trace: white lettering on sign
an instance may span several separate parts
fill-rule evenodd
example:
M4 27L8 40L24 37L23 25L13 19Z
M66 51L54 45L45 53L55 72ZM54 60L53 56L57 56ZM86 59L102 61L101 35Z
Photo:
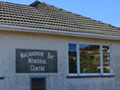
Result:
M20 52L21 59L22 58L24 58L32 56L42 56L40 57L44 56L44 52L36 51L32 51L34 52Z
M49 51L48 54L48 59L49 59L53 60L54 58L54 57Z
M30 70L33 71L45 71L45 67L43 66L37 66L39 67L32 65L31 66Z
M33 64L47 64L47 61L43 59L38 59L28 58L28 63Z

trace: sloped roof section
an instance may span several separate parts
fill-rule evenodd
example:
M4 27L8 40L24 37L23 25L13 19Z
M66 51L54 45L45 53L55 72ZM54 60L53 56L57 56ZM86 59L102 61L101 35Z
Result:
M94 20L86 17L69 12L55 7L38 1L36 1L30 5L23 5L11 3L5 2L0 2L0 24L7 25L19 26L26 27L41 28L45 29L49 29L61 31L76 32L84 33L88 33L104 35L120 36L120 29L116 27L112 26L108 24L103 23L99 21Z

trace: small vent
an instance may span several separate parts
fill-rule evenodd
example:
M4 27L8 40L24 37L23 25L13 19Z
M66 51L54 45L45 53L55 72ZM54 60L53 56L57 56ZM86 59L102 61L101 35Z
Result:
M45 78L32 78L31 81L31 86L32 86L31 90L45 90Z
M36 7L40 4L41 4L41 2L36 0L36 1L29 5L29 6Z

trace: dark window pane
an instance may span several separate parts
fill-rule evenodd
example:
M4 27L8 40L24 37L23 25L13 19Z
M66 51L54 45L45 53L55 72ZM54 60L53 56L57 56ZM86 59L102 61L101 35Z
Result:
M107 46L103 46L103 69L104 73L109 73L110 71L110 62L109 51L109 47Z
M32 89L30 90L45 90L45 78L33 78L31 79L31 83Z
M76 51L76 44L69 44L69 51Z
M82 44L80 44L80 72L83 73L100 73L100 46L98 45Z
M77 73L77 64L76 51L69 51L69 73Z

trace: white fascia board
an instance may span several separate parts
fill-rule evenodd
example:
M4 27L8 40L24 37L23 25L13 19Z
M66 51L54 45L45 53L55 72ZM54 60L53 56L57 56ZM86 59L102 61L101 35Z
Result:
M19 26L5 25L0 25L0 30L3 31L1 30L5 31L9 31L22 32L29 32L38 33L53 34L57 35L72 36L80 37L93 38L101 39L116 40L120 40L120 36L116 36L106 35L99 34L87 33L76 32L64 31L60 30L62 31L58 30L46 29L39 28L25 27Z

